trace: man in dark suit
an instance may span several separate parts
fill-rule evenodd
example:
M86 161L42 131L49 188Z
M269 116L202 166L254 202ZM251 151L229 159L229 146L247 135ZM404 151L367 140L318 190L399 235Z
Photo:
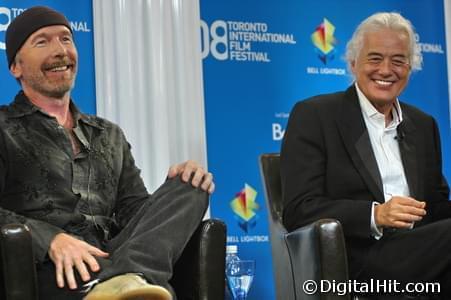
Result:
M407 84L411 72L421 67L421 54L415 40L415 33L410 22L397 13L379 13L369 17L360 24L347 46L346 56L350 69L355 77L355 83L344 92L318 96L297 103L291 113L281 152L281 171L284 199L284 223L290 231L322 218L333 218L339 220L343 227L348 254L348 260L351 279L366 281L373 279L395 279L404 284L411 282L441 282L441 298L450 299L451 279L450 275L451 227L451 209L449 201L449 188L443 175L439 132L435 120L430 116L411 106L398 101L398 97Z

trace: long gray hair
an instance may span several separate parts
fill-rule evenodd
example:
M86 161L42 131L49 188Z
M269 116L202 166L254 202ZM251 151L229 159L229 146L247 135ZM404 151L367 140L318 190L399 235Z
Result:
M363 46L363 40L366 33L386 28L404 32L408 35L409 41L409 63L412 71L421 70L422 60L422 56L421 51L416 39L416 33L410 21L401 16L399 13L391 12L380 12L372 15L360 23L353 35L351 39L347 44L345 57L348 64L348 69L351 70L351 63L356 60L359 53Z

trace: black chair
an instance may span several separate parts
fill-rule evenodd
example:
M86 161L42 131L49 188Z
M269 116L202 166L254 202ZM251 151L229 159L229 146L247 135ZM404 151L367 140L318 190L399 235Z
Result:
M174 268L174 277L170 280L179 300L213 300L224 299L225 263L226 226L222 221L211 219L203 221L190 240ZM26 226L19 224L10 224L2 227L0 235L0 252L1 256L0 263L0 299L9 300L38 300L38 292L35 265L33 259L31 239L30 233Z
M317 293L310 295L303 292L303 284L309 280L313 280L318 283L322 280L341 282L347 282L348 276L347 258L344 238L341 225L338 221L330 219L323 219L288 233L282 222L282 194L280 172L280 159L279 154L262 154L260 158L260 169L266 196L266 201L269 212L270 234L276 291L276 299L290 300L297 299L326 299L330 300L337 299L352 299L349 295L341 296L330 293Z

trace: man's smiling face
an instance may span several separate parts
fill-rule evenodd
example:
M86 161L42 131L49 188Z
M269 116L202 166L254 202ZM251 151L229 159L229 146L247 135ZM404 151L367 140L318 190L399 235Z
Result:
M24 90L30 89L43 95L56 98L60 98L72 89L76 77L78 56L76 48L73 41L72 34L66 26L60 25L54 25L41 28L32 34L17 53L15 61L11 66L11 72L21 83Z
M356 82L361 90L374 106L381 111L385 108L389 108L404 89L408 81L410 73L409 57L409 40L408 35L404 32L386 28L379 30L367 32L363 38L363 45L355 61L351 62L351 68L356 78Z

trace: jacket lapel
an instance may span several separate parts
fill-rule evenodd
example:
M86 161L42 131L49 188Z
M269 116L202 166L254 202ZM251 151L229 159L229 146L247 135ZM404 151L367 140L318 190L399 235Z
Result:
M402 123L398 127L398 140L400 152L405 174L409 188L411 196L415 198L422 196L422 191L419 190L419 175L417 160L417 153L416 140L415 133L416 127L414 123L407 114L403 114L403 119ZM404 113L407 110L403 110Z
M342 110L337 121L339 130L346 148L354 165L376 200L378 201L384 201L382 180L371 144L366 126L362 114L358 99L357 93L354 86L352 86L344 93Z

